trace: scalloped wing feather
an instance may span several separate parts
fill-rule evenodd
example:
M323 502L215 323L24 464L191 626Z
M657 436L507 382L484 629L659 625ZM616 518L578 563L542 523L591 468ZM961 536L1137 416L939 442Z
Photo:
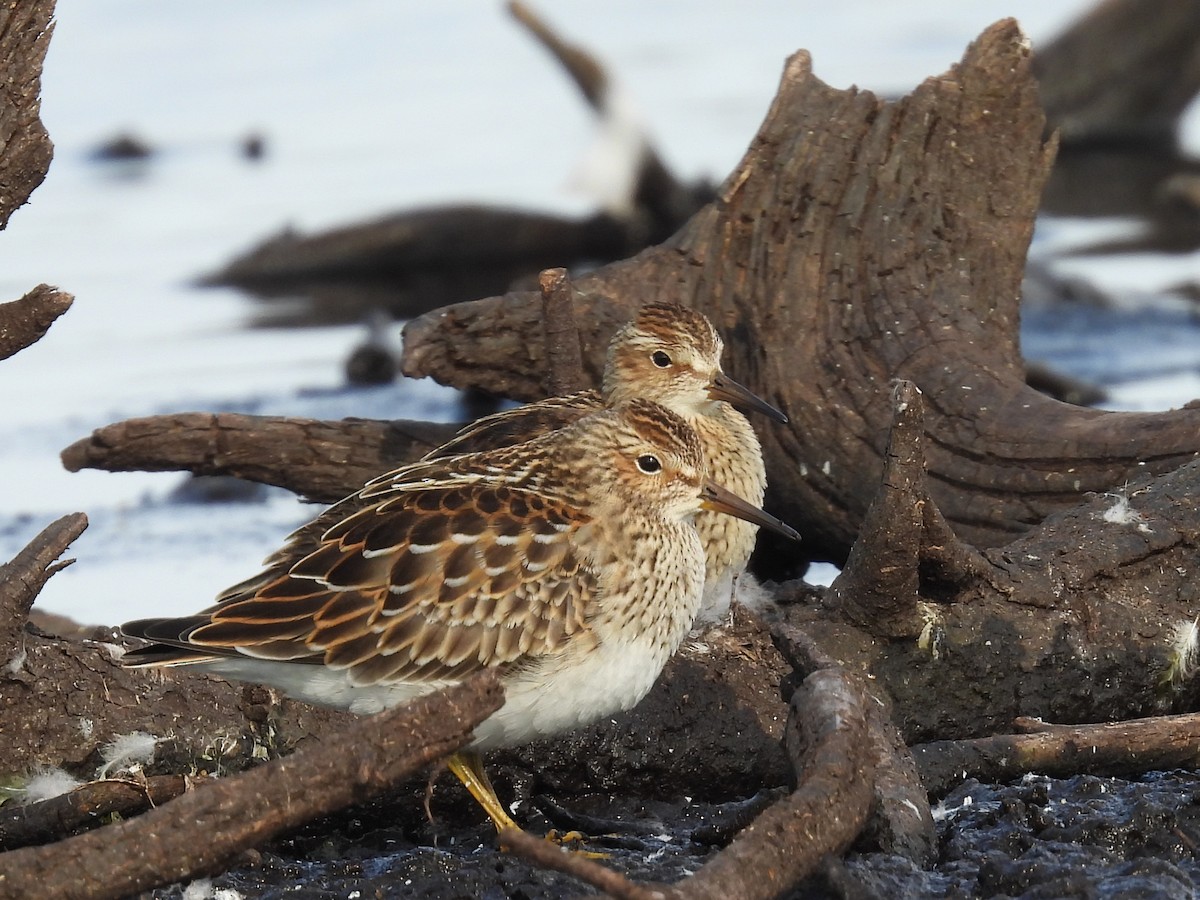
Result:
M588 518L563 503L529 491L477 482L448 485L394 484L372 506L360 509L327 530L319 547L292 565L290 572L264 584L248 597L228 601L212 609L205 624L192 623L184 643L195 651L278 659L310 659L348 670L354 684L463 677L482 668L519 664L522 659L551 652L584 628L596 589L596 575L581 564L572 539Z

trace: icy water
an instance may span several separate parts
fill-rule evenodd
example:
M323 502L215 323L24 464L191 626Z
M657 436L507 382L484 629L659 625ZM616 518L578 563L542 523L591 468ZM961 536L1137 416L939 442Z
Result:
M41 342L0 365L0 559L8 559L56 516L82 509L92 524L70 551L79 562L50 579L38 606L92 623L195 610L255 567L311 510L284 492L269 492L264 502L229 505L183 505L169 501L181 475L65 473L57 458L62 448L97 427L129 417L188 410L223 410L330 418L352 415L450 420L459 416L453 393L426 382L357 391L343 388L342 360L362 335L357 327L270 331L246 328L256 306L232 291L194 289L188 282L288 224L308 231L424 204L477 201L570 213L591 211L614 178L594 163L595 124L566 78L496 3L279 0L170 4L133 0L62 0L45 73L43 116L57 147L50 175L0 236L0 299L13 299L44 280L75 294L77 303ZM735 165L767 109L785 57L800 46L812 51L816 74L837 87L854 84L893 96L946 69L985 26L1002 16L1017 16L1037 46L1089 4L1081 0L938 0L918 7L881 0L658 3L624 0L569 0L543 9L560 31L599 54L624 86L668 163L684 178L721 178ZM1026 355L1107 387L1117 408L1168 409L1200 395L1200 328L1191 312L1160 299L1159 287L1198 278L1196 256L1055 260L1054 267L1119 291L1129 308L1102 312L1091 308L1027 310L1021 334ZM965 847L960 861L933 878L913 877L897 896L1021 894L1015 875ZM1127 231L1129 224L1049 220L1040 224L1032 255L1043 260L1101 230ZM1196 873L1191 863L1162 862L1145 894L1114 880L1104 896L1189 896ZM948 818L954 829L977 825L987 802L1002 811L981 826L1017 833L1012 811L1037 805L1023 794L1008 804L979 785L974 808ZM120 131L135 133L159 150L145 164L98 163L89 157L96 145ZM1107 796L1128 798L1102 815L1125 822L1141 801L1115 781ZM267 155L251 163L237 149L250 133L264 136ZM1172 783L1190 817L1191 777ZM1043 806L1074 794L1075 786L1058 782ZM1049 880L1036 896L1065 896ZM1200 129L1189 123L1186 139L1195 148Z

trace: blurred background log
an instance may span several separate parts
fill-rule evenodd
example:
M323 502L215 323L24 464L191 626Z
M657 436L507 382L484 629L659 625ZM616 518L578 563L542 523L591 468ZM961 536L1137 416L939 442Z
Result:
M1147 219L1149 227L1135 237L1095 244L1087 252L1190 252L1200 245L1200 163L1181 150L1179 139L1180 119L1200 88L1200 5L1190 0L1103 0L1049 44L1036 48L1033 65L1049 126L1060 135L1060 152L1045 189L1043 210L1062 216L1135 216Z
M537 272L550 267L583 268L623 258L667 238L715 194L709 182L684 183L674 175L645 133L637 134L638 150L632 155L627 196L608 198L594 215L573 218L530 210L464 204L403 211L374 220L302 236L288 229L244 253L219 270L200 277L201 286L236 286L263 300L281 299L292 302L265 305L258 316L260 324L289 325L358 321L377 308L398 319L411 318L447 304L506 291L522 283L534 288ZM603 120L620 115L612 101L613 83L604 65L584 47L568 42L526 4L510 3L509 12L562 66L587 102Z

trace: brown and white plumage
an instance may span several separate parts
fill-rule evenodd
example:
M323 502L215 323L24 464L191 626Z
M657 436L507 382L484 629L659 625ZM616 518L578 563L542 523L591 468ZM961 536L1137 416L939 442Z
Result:
M552 735L633 705L645 694L692 624L700 601L705 559L692 521L703 502L770 525L775 521L706 481L698 437L681 419L651 401L633 400L512 448L420 462L376 479L339 506L348 512L301 555L279 557L269 569L196 617L128 622L123 631L158 643L127 655L127 665L197 665L232 677L271 684L300 699L366 712L377 711L490 667L502 673L507 703L476 731L475 746L484 749Z
M723 341L704 314L678 304L648 304L612 337L608 350L602 389L548 399L479 419L429 456L442 456L513 444L574 421L597 410L637 397L652 399L684 418L698 433L711 479L756 506L762 506L767 483L760 442L748 421L729 401L786 423L786 416L725 375L721 367ZM714 512L701 511L696 523L706 555L706 577L700 619L708 622L720 620L728 610L737 579L745 569L757 537L757 525Z
M509 447L571 424L602 409L641 397L654 400L685 419L697 431L711 480L759 507L765 497L766 478L760 443L746 418L728 402L735 402L784 422L785 416L724 374L720 365L724 343L704 314L676 304L648 304L611 338L602 388L550 398L482 418L427 455L426 460ZM698 619L703 622L719 621L727 612L736 581L745 568L755 544L758 526L708 509L697 514L696 525L706 557L705 587ZM324 532L368 501L356 493L296 531L283 548L265 562L266 571L222 593L217 602L235 600L283 573L297 557L315 549Z

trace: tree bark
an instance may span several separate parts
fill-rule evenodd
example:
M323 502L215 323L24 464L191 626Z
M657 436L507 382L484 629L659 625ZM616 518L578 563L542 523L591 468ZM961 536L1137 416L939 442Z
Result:
M667 243L580 279L577 310L589 374L598 377L608 336L640 305L652 299L680 302L704 311L726 337L731 375L789 414L792 424L783 428L757 423L769 474L768 506L803 532L808 555L843 561L872 498L882 468L890 417L889 382L898 377L912 381L926 398L930 493L958 536L981 548L1013 541L1048 515L1142 471L1163 472L1179 466L1200 449L1200 409L1153 415L1103 412L1066 406L1025 387L1018 343L1020 281L1040 191L1055 151L1047 140L1025 40L1011 20L990 27L967 51L961 64L895 102L882 102L866 91L836 91L812 76L807 53L790 58L774 103L747 154L713 201ZM540 395L545 362L540 345L521 340L538 322L538 295L515 293L447 308L405 327L404 372L526 399Z

